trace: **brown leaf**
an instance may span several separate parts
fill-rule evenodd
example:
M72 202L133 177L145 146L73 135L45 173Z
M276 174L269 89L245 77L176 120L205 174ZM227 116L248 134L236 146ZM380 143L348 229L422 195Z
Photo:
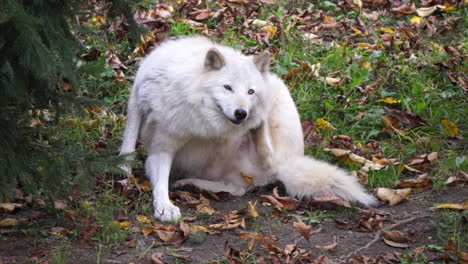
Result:
M18 223L17 219L11 218L6 218L0 221L0 227L9 227L16 226Z
M210 200L209 200L201 195L200 194L200 199L201 203L195 207L199 213L205 213L209 215L213 215L216 211L216 210L212 208L210 204Z
M177 237L177 233L174 231L167 231L161 230L157 230L155 231L158 236L162 241L170 243L175 241Z
M15 208L22 208L23 205L22 204L14 203L0 203L0 208L5 209L3 210L11 212L15 210Z
M324 246L315 246L316 249L322 250L326 250L330 252L332 252L336 251L338 243L332 243L332 244Z
M209 9L194 9L195 11L190 12L189 15L195 20L200 21L205 20L209 18L210 18L211 10Z
M189 262L191 262L191 257L186 255L180 254L173 251L175 250L168 250L168 249L167 247L166 254L176 258L179 259Z
M67 208L67 206L65 202L60 200L55 200L54 203L54 208L58 210L63 210Z
M151 256L151 260L153 264L166 264L166 262L162 260L163 254L164 253L153 253Z
M426 173L419 176L415 179L412 179L403 181L397 180L395 183L396 186L400 188L416 188L420 191L423 191L427 189L432 187L433 183L432 178Z
M82 243L89 243L96 232L98 231L99 227L95 219L91 217L88 216L85 220L85 224L83 230L78 234L78 238L80 239Z
M382 200L388 202L390 206L393 206L408 198L411 192L411 188L402 189L394 190L386 188L378 188L377 191L377 197Z
M50 229L50 233L54 235L60 235L64 236L68 234L69 230L67 228L61 227L54 227Z
M296 221L293 224L294 228L308 241L310 241L310 236L311 226L309 226L302 222L302 221L299 217L295 216Z
M323 137L318 134L317 131L316 123L309 120L305 120L301 122L304 138L304 140L307 146L312 146L319 145L324 142L323 141Z
M468 261L468 252L460 252L462 251L456 253L457 256L460 261L460 263L467 263Z
M389 240L385 238L383 238L384 242L388 245L393 246L391 247L402 248L406 248L410 246L409 244L405 243L396 242Z
M273 190L273 197L281 203L286 210L294 210L298 208L300 204L300 202L296 199L290 196L285 196L283 197L279 196L277 187L276 186Z
M392 10L390 11L394 13L399 17L405 15L411 14L415 12L416 10L415 4L413 3L406 3L398 7L390 9Z
M430 122L406 109L402 110L394 109L395 108L384 107L385 111L389 114L394 117L399 121L404 124L410 129L412 129L419 126L426 125L433 126Z
M405 234L400 231L395 230L391 231L382 230L382 236L387 239L396 242L410 242L413 240L410 238Z

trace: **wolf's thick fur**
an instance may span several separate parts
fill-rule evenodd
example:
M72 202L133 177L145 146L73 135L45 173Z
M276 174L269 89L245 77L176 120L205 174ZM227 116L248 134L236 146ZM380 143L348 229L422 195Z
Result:
M192 184L200 188L216 192L225 191L237 196L242 195L253 186L261 186L276 180L282 181L290 194L301 197L331 193L351 201L357 201L368 206L375 203L375 199L364 191L355 179L342 170L327 163L304 156L303 136L298 113L287 88L281 80L269 71L269 53L263 53L254 57L245 56L234 49L216 44L203 37L187 37L181 39L165 41L145 58L137 74L130 98L128 109L128 121L121 150L122 154L134 152L137 138L140 137L149 155L144 166L153 186L155 217L165 221L177 220L180 216L180 210L170 202L168 194L168 180L171 167L185 171L189 178L178 181L176 185ZM247 175L253 179L253 185L246 182L241 174ZM124 169L129 173L132 169L125 165Z

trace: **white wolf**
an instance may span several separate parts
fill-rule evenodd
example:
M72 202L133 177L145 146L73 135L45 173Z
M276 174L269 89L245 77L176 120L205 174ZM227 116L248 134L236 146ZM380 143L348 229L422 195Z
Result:
M168 194L168 181L171 167L186 172L189 178L178 181L176 185L192 184L200 188L216 192L223 191L239 196L254 186L264 185L276 180L283 182L289 194L300 197L330 193L351 201L357 201L367 206L375 204L375 199L364 191L357 181L342 170L327 163L304 156L303 135L297 110L285 84L269 70L270 57L268 51L253 57L246 56L231 48L219 45L203 37L187 37L163 42L148 55L139 68L129 101L128 110L128 121L125 131L121 154L133 153L139 136L148 155L145 165L146 172L153 186L155 217L165 221L180 219L180 209L170 202ZM247 175L253 179L253 184L249 184L242 175ZM126 164L123 169L130 173L131 168Z

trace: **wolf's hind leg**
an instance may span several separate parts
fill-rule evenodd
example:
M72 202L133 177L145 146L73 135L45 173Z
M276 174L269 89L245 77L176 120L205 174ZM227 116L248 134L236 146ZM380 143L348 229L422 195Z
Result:
M128 120L125 129L121 150L120 155L125 154L129 154L135 151L136 144L139 132L141 121L141 113L138 108L135 102L135 98L130 98L128 109L127 118ZM125 163L120 166L122 170L129 174L131 173L131 166L127 163ZM128 156L126 161L132 161L134 157L132 156ZM136 90L136 87L132 88Z
M242 196L248 190L242 186L231 183L227 183L219 181L214 181L192 178L188 178L175 182L174 187L181 187L187 185L193 185L201 189L213 192L228 192L235 196Z

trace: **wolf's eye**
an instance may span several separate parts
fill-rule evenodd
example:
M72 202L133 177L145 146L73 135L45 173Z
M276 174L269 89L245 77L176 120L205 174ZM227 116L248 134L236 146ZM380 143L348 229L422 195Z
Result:
M255 93L255 90L251 89L249 89L248 91L248 95L249 93L250 95Z
M224 88L227 90L232 91L232 87L231 86L226 84L225 86L224 84Z

